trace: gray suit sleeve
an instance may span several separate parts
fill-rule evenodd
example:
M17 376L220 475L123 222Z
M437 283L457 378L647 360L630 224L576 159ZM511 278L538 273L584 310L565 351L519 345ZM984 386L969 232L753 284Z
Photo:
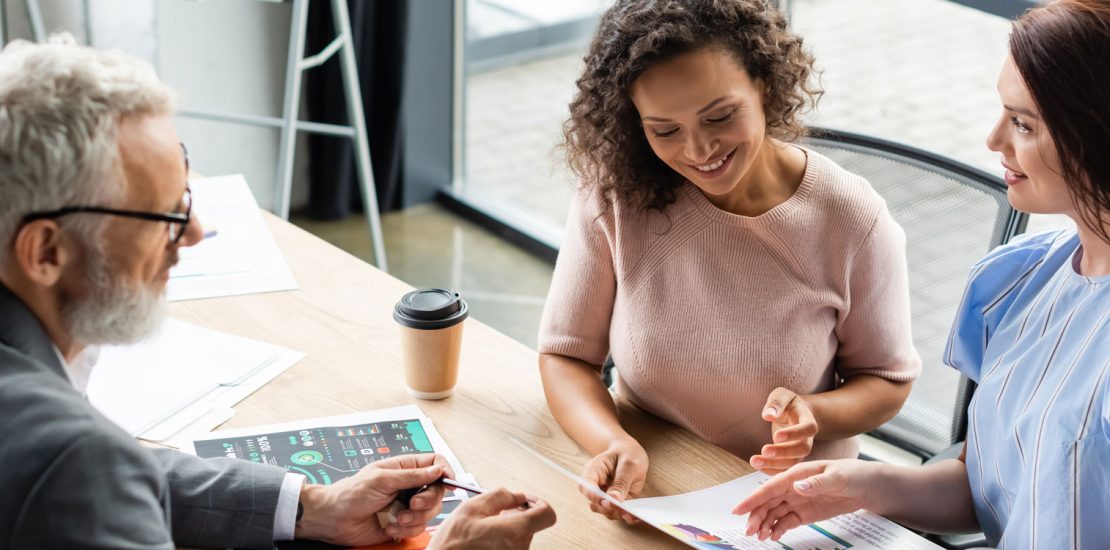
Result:
M170 495L171 524L174 542L181 546L272 548L275 510L286 469L274 466L253 463L244 460L225 458L206 459L167 449L152 449L153 453L166 473Z
M140 447L122 444L110 436L92 434L77 437L64 448L43 471L28 495L18 515L10 544L14 548L124 549L129 550L174 549L162 504L164 487L159 468Z

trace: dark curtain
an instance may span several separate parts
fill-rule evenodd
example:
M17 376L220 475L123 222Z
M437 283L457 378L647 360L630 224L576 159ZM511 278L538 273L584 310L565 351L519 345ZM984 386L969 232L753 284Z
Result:
M405 44L409 0L348 0L370 152L380 210L395 210L401 205L402 130L400 122ZM362 212L359 182L352 139L312 134L309 138L310 174L309 213L314 218L328 220L341 219L352 211ZM308 120L347 125L347 110L338 53L325 64L306 72L304 78ZM306 55L314 54L328 45L336 35L329 0L317 0L310 3L309 18L306 40Z

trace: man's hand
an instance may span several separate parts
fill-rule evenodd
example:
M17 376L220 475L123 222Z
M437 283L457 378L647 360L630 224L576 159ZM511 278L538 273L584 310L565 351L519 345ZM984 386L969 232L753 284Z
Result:
M799 464L772 478L735 506L731 513L739 515L750 513L746 535L765 540L769 538L776 541L789 529L872 506L868 499L879 493L882 485L881 463L845 459L832 461L818 461Z
M528 549L535 533L551 526L556 522L556 514L548 504L521 493L514 493L502 487L467 501L452 513L447 521L437 529L427 550L507 550Z
M648 457L642 446L634 438L628 437L611 445L607 450L596 456L585 465L582 477L588 481L595 483L603 491L618 501L622 501L637 496L643 489L649 464ZM589 500L591 510L614 520L621 519L630 524L638 523L636 519L613 506L609 502L582 488L578 488Z
M818 426L813 412L803 397L782 387L774 389L769 396L763 412L763 419L772 424L772 444L763 446L760 454L752 456L749 461L754 468L771 475L780 473L800 462L811 453Z
M383 529L375 514L390 505L400 491L433 483L442 476L453 477L454 473L442 456L431 454L399 456L370 464L351 477L330 485L306 485L302 488L300 501L304 508L302 519L296 524L295 538L314 539L345 546L367 546L398 538L413 537L423 532L428 521L435 517L441 509L445 488L442 484L436 484L411 498L409 509L399 514L397 524Z

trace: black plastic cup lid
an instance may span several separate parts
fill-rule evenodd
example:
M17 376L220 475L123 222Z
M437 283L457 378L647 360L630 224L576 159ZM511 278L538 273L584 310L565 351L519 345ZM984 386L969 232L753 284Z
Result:
M466 319L469 313L467 304L458 293L448 289L436 289L419 289L405 294L395 306L393 317L395 321L405 327L424 330L432 330L450 327L459 323Z

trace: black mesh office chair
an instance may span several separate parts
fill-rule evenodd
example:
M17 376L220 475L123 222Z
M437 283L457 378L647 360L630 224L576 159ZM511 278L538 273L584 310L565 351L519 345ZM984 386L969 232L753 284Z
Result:
M966 432L966 412L974 384L940 361L970 267L994 247L1005 243L1025 229L1028 215L1015 211L1006 200L1006 186L1000 178L948 158L884 140L840 131L814 128L814 135L804 141L804 145L832 159L847 170L865 177L886 201L890 212L906 232L914 342L925 366L900 414L871 434L927 459L963 440Z
M923 362L923 372L899 415L870 434L927 459L955 458L967 432L967 409L975 384L940 361L970 267L988 251L1024 231L1029 217L1012 209L1006 198L1006 185L998 177L944 157L885 140L835 130L815 129L813 136L805 140L804 145L832 159L847 170L867 178L885 200L893 216L906 232L914 342ZM934 541L954 550L985 545L982 535L931 536Z

